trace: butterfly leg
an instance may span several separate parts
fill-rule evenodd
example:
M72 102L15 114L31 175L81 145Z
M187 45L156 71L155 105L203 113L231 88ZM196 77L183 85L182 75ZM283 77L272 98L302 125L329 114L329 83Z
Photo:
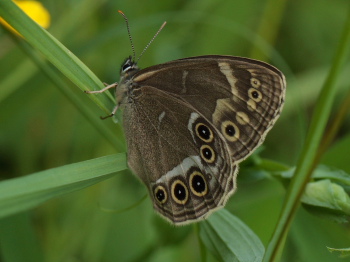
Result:
M100 116L101 119L103 120L109 118L109 117L113 117L118 109L119 107L119 105L120 104L116 105L110 115L108 115L104 117Z
M104 88L100 90L94 91L84 91L85 93L90 94L102 93L109 89L114 88L116 88L118 85L118 83L115 83L108 85ZM105 82L104 84L106 85Z
M105 88L104 88L100 90L94 91L84 91L85 93L90 94L102 93L109 89L114 88L116 88L118 85L118 83L114 83L109 85L105 83L104 82ZM111 114L104 117L101 116L100 118L103 120L110 117L114 116L119 106L119 103L113 110Z

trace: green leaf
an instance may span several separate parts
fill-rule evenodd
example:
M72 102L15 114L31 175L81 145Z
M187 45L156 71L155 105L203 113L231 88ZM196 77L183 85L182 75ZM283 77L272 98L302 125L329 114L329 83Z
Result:
M344 171L342 170L331 167L324 165L319 165L313 174L313 178L317 180L320 179L329 179L335 182L337 182L345 185L350 186L350 175Z
M302 196L301 201L307 210L315 215L343 223L348 221L346 217L350 215L350 199L346 191L350 184L350 175L341 170L323 165L319 165L313 172L312 177L316 182L309 182ZM295 170L295 166L286 171L278 173L280 177L287 180L291 179Z
M315 208L314 211L317 215L326 217L335 220L339 222L346 222L345 216L350 216L350 198L341 186L331 182L330 180L321 180L316 182L312 182L308 184L302 197L301 200L304 203Z
M199 232L201 240L210 252L220 261L241 262L245 261L249 262L258 261L262 261L264 253L264 247L262 243L252 230L236 217L226 210L222 209L214 213L206 220L200 223L200 228Z
M337 182L345 185L350 186L350 175L342 170L341 170L331 167L324 165L319 165L313 172L312 177L313 179L318 180L325 179L329 179L335 182ZM295 167L293 167L286 171L275 173L278 177L279 176L284 179L291 179L295 171Z
M350 248L333 248L327 247L327 248L331 253L334 252L340 253L339 257L342 258L349 257L350 255Z
M32 208L52 198L77 190L84 188L111 177L116 172L126 169L126 158L125 154L117 154L63 166L47 170L22 177L7 180L0 183L0 218Z

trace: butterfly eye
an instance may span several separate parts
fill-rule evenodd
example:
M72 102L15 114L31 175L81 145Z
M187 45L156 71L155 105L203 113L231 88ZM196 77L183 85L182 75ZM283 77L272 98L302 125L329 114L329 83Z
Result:
M188 191L186 185L180 180L175 180L172 184L171 188L171 192L173 200L177 203L182 205L186 204L186 203L188 199Z
M129 60L127 63L122 66L122 71L125 72L129 71L132 67L132 65L130 62L129 64Z
M251 78L250 83L251 81L251 85L255 88L259 88L261 85L260 79L259 81L257 78Z
M204 196L208 193L208 189L206 181L203 175L198 171L193 171L195 172L191 173L189 180L190 187L193 194L200 197Z
M195 129L197 136L202 140L207 143L212 141L214 137L212 131L205 125L201 123L197 123L199 124L196 124Z
M156 198L160 204L164 204L167 200L167 194L165 188L162 186L157 186L155 190L154 189L154 194Z
M239 137L239 131L238 127L232 122L230 121L224 121L221 126L221 132L224 134L225 138L231 142L232 142L236 141Z
M260 102L262 100L262 96L261 92L253 88L250 88L248 92L248 94L251 99L256 102Z
M206 145L202 145L200 149L200 153L202 158L203 159L208 163L213 163L215 160L215 154L213 150L210 146Z

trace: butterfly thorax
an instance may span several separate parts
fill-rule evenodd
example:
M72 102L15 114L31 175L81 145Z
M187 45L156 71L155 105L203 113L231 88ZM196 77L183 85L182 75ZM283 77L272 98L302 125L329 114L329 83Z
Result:
M128 103L128 99L130 99L132 94L132 79L135 74L140 70L136 62L133 61L131 56L129 56L124 62L121 67L120 74L120 80L118 85L116 89L116 97L117 103L118 105Z

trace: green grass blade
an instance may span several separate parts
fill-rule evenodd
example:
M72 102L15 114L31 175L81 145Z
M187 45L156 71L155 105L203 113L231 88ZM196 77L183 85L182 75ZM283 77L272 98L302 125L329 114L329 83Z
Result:
M287 192L287 196L283 207L280 218L274 233L266 251L264 261L279 261L282 253L286 237L287 234L300 202L301 197L306 186L309 180L316 163L314 162L317 155L317 151L321 140L329 117L336 92L336 85L343 65L346 59L350 44L350 10L349 8L347 21L346 21L338 49L333 63L316 105L315 111L313 115L308 133L303 150L300 156L294 176Z
M58 41L24 14L15 6L9 4L6 8L13 11L17 17L8 17L8 22L20 32L31 45L30 46L20 39L16 42L37 65L55 84L59 89L85 117L118 151L125 150L125 145L116 138L123 136L119 125L114 134L102 124L100 119L92 111L64 82L56 72L46 63L43 60L31 46L35 47L39 51L69 78L83 90L92 89L98 89L102 84L92 72L77 58L72 54ZM80 94L86 96L92 99L108 114L114 105L111 100L105 101L105 94L97 95ZM17 73L14 78L9 78L4 86L9 88L5 90L4 94L0 94L0 99L6 97L11 92L18 80ZM2 10L0 2L0 14ZM105 93L110 96L109 92ZM44 39L39 41L36 39Z
M9 0L0 1L0 16L21 34L27 42L44 55L44 57L57 67L60 71L83 91L90 90L97 90L104 87L102 82L74 55L64 46L48 32L37 24L31 19L15 4ZM98 106L104 110L106 114L110 114L110 110L114 105L114 99L111 94L107 92L98 96L89 96Z
M61 77L57 71L52 68L47 62L42 59L43 58L24 41L18 41L18 44L38 67L46 75L65 96L90 123L111 145L113 145L117 152L123 150L125 151L125 147L121 140L116 138L122 138L122 132L119 124L115 133L105 125L103 123L100 118L96 117L96 114L86 104L80 96L76 95ZM81 94L84 95L89 96L91 95L85 94Z
M100 6L104 4L105 0L101 1L88 0L78 3L71 8L67 9L63 14L60 14L59 19L56 19L53 25L49 29L52 34L56 36L60 39L67 39L72 34L78 30L87 19L91 19L91 15L93 15ZM31 77L37 73L37 68L33 67L31 61L26 59L21 61L17 65L16 70L10 73L5 75L1 80L0 84L1 88L0 98L0 102L9 96L13 92L17 90L21 86ZM16 34L13 38L18 38Z
M116 172L126 169L126 154L117 154L63 166L47 170L22 177L7 180L0 183L0 218L32 208L52 198L77 190L84 188L111 177Z

